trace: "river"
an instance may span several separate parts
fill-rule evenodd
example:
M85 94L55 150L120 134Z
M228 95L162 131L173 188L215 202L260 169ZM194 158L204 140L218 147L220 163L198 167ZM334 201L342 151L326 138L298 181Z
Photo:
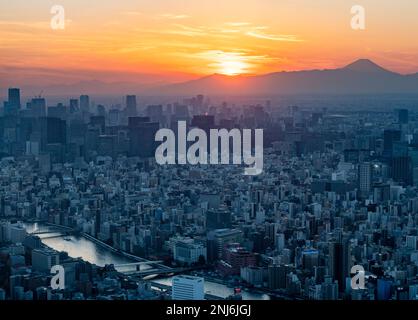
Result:
M79 236L59 237L49 238L55 234L40 234L39 236L44 244L58 251L66 251L70 257L75 258L79 257L86 261L99 266L103 266L107 264L112 264L117 265L135 262L130 259L110 251L91 241L83 237ZM232 294L233 289L225 285L209 281L205 281L205 292L217 296L224 298ZM265 294L261 294L242 291L243 300L268 300L269 296ZM42 230L47 230L48 226L38 223L24 223L25 230L29 233ZM171 285L171 277L153 279L152 281L166 285ZM135 267L122 267L117 269L120 271L124 271L135 270ZM140 266L144 269L149 266Z

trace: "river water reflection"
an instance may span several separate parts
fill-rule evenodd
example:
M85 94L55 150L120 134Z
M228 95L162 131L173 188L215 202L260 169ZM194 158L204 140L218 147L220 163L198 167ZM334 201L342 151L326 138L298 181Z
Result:
M112 264L117 265L135 262L130 259L110 251L87 239L79 236L59 237L49 238L55 234L42 234L38 235L44 244L58 251L66 251L70 257L75 258L79 257L86 261L99 266L103 266L107 264ZM224 298L232 294L233 289L225 285L207 281L205 281L205 292ZM47 229L47 226L37 223L24 223L24 227L29 233ZM243 291L243 299L258 300L264 299L269 299L269 295L263 294L251 293ZM171 277L166 278L160 278L154 279L151 281L167 285L171 285ZM134 270L136 267L120 267L117 271L127 271Z

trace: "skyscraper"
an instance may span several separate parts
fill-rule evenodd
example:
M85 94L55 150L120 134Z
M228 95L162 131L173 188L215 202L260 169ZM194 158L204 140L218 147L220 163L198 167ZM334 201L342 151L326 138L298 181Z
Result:
M329 245L329 267L331 275L333 280L337 280L339 289L342 293L344 291L346 283L346 277L349 276L350 267L349 262L349 257L350 255L348 241L344 239L343 241L339 242L331 242Z
M409 110L407 109L399 109L398 112L398 120L399 124L407 124L409 121Z
M366 162L367 163L360 163L358 169L358 178L360 195L363 197L367 197L370 191L371 191L372 177L372 166L370 163Z
M58 118L51 117L41 118L41 126L46 127L46 131L41 130L46 133L46 143L49 144L53 144L57 143L62 144L66 144L67 139L66 138L66 121Z
M384 130L384 155L389 158L391 158L393 153L393 148L394 142L402 140L401 139L401 131L397 130Z
M155 141L155 135L159 128L159 122L139 122L128 120L130 121L129 130L129 138L130 142L129 149L129 156L137 156L145 158L154 156L157 145Z
M408 156L398 156L393 158L391 163L392 167L392 177L394 181L403 183L407 185L408 185L412 184L413 180L412 171L412 162L410 157Z
M31 113L33 117L45 117L46 115L46 102L44 98L36 97L38 98L34 98L31 100L30 107Z
M214 117L213 115L196 115L192 117L191 125L192 127L196 127L202 129L208 134L209 134L210 130L215 128L215 124Z
M49 273L52 266L59 264L59 253L56 251L49 248L44 248L40 249L36 249L32 251L32 266L35 271L47 272Z
M87 95L81 95L80 98L80 107L82 112L89 112L90 108L90 103L89 96Z
M9 88L8 93L8 101L9 107L20 109L21 105L20 98L20 89L18 88Z
M133 117L137 115L137 107L136 96L134 95L127 95L126 98L126 106L127 116L129 117Z
M79 103L78 99L70 99L70 112L72 113L78 111L79 107Z
M223 229L232 227L231 226L231 212L228 210L220 208L221 209L212 209L207 211L206 216L206 226L207 230Z
M95 215L95 234L97 238L100 231L102 221L101 217L101 213L100 209L97 209Z

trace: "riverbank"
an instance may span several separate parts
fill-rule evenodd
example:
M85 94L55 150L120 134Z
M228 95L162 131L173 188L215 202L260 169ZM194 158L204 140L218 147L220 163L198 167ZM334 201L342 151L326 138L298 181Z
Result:
M95 242L82 236L70 236L65 239L62 237L57 237L45 239L42 239L42 235L40 235L42 242L46 245L58 251L66 251L71 258L80 258L91 263L102 267L108 264L121 265L136 262L134 259L123 256L116 252L109 250ZM205 293L223 298L227 297L233 293L233 287L228 287L228 285L205 280ZM271 298L266 294L243 291L242 294L244 300L267 300ZM41 223L33 223L27 222L23 224L27 232L32 232L37 229L41 229L42 225ZM153 280L147 280L167 286L171 286L171 277L151 279ZM135 267L127 267L123 268L118 268L118 271L126 272L133 271ZM145 268L149 266L144 266Z

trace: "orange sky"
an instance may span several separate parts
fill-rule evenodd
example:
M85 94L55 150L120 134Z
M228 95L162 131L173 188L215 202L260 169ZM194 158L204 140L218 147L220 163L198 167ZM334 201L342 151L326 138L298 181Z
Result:
M395 1L385 0L342 1L326 0L175 0L121 0L117 1L103 0L63 0L59 2L65 9L66 26L64 30L51 30L50 25L50 9L57 1L40 0L35 3L21 0L1 0L0 5L0 67L39 68L140 72L147 73L185 73L199 76L215 73L233 74L242 73L258 74L284 70L293 70L340 67L358 58L369 58L389 69L403 73L418 72L418 1L402 0ZM366 10L366 31L353 31L350 26L351 15L350 10L353 4L362 4Z

